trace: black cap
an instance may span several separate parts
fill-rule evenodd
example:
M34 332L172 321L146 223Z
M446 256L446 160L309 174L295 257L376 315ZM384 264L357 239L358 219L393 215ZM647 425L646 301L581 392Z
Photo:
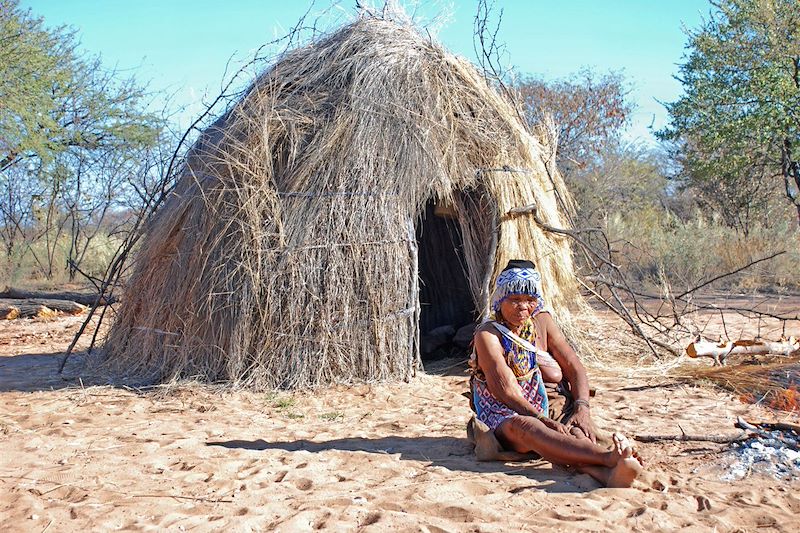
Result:
M509 260L507 265L503 270L507 270L516 268L525 269L535 269L535 266L533 262L526 260L513 259L515 260Z

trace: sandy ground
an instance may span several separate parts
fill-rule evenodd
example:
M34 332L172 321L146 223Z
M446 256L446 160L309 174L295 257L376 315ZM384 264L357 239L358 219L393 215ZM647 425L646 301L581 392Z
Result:
M677 442L638 445L648 471L631 489L604 489L590 478L542 462L480 463L475 460L463 429L471 411L462 393L468 386L461 366L417 377L411 383L345 386L294 394L265 394L190 386L139 391L64 380L56 372L63 350L81 318L69 317L51 321L19 320L0 325L0 531L168 530L283 531L503 531L526 530L581 531L797 531L800 511L800 480L781 480L754 471L737 482L723 479L733 458L726 445ZM797 420L736 399L714 388L691 385L649 372L649 377L606 366L589 370L598 394L593 403L593 417L601 427L637 434L701 434L732 435L737 415L754 421Z

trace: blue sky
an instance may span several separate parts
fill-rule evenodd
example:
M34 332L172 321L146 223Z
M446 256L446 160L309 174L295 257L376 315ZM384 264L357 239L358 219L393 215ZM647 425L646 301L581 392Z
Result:
M134 74L153 89L172 93L174 102L187 108L180 117L182 122L200 111L203 95L216 96L229 59L233 57L233 66L247 60L260 45L285 34L311 6L311 16L326 12L323 23L333 24L345 22L355 14L355 0L343 2L319 1L231 0L224 2L205 0L140 0L136 2L120 0L21 0L22 6L43 17L49 26L69 25L78 31L84 50L101 54L106 65ZM686 37L681 28L696 28L711 8L707 0L600 0L594 1L496 0L495 15L503 9L499 36L506 46L505 62L519 72L557 79L587 66L600 72L621 71L631 86L630 98L637 106L627 138L651 143L650 126L659 129L666 123L666 113L658 101L673 101L681 92L680 84L673 79L684 54ZM472 37L477 0L421 1L416 13L423 22L435 19L436 34L442 43L456 53L474 60ZM414 11L412 2L404 2L408 12Z

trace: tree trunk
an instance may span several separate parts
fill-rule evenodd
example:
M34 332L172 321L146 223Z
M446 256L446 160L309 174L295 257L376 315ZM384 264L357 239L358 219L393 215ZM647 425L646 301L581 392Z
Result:
M798 217L797 222L800 227L800 162L792 160L792 143L789 138L785 138L783 144L781 152L781 162L782 174L784 182L784 191L786 196L795 207L797 211Z
M55 316L60 313L74 315L81 314L86 311L87 307L76 302L65 300L31 299L0 299L0 318L8 320L17 318L34 317L50 317Z
M0 299L36 299L59 300L65 300L88 306L94 305L99 295L98 293L61 291L59 292L34 291L28 291L7 287L4 291L0 292ZM117 297L104 297L100 299L100 305L106 305L117 302Z
M10 320L18 318L37 317L51 317L56 315L56 312L42 305L28 303L24 300L0 300L0 317L6 320Z

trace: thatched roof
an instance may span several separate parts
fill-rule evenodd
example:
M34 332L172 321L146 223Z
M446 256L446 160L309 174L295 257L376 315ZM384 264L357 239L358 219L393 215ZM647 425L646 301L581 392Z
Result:
M240 102L214 123L192 148L176 191L149 224L120 313L106 340L107 362L119 372L151 381L193 376L212 381L229 380L250 386L291 388L332 382L408 378L419 364L418 250L415 234L425 222L421 217L430 200L457 206L467 278L478 313L485 307L490 274L512 257L532 258L545 278L544 292L562 324L569 329L568 303L577 297L568 243L543 233L529 218L506 219L500 224L498 253L492 257L492 239L501 213L535 202L545 223L565 226L555 202L554 188L565 194L559 175L545 170L540 142L526 132L514 107L489 86L475 68L407 25L366 17L316 42L286 54L255 81Z

